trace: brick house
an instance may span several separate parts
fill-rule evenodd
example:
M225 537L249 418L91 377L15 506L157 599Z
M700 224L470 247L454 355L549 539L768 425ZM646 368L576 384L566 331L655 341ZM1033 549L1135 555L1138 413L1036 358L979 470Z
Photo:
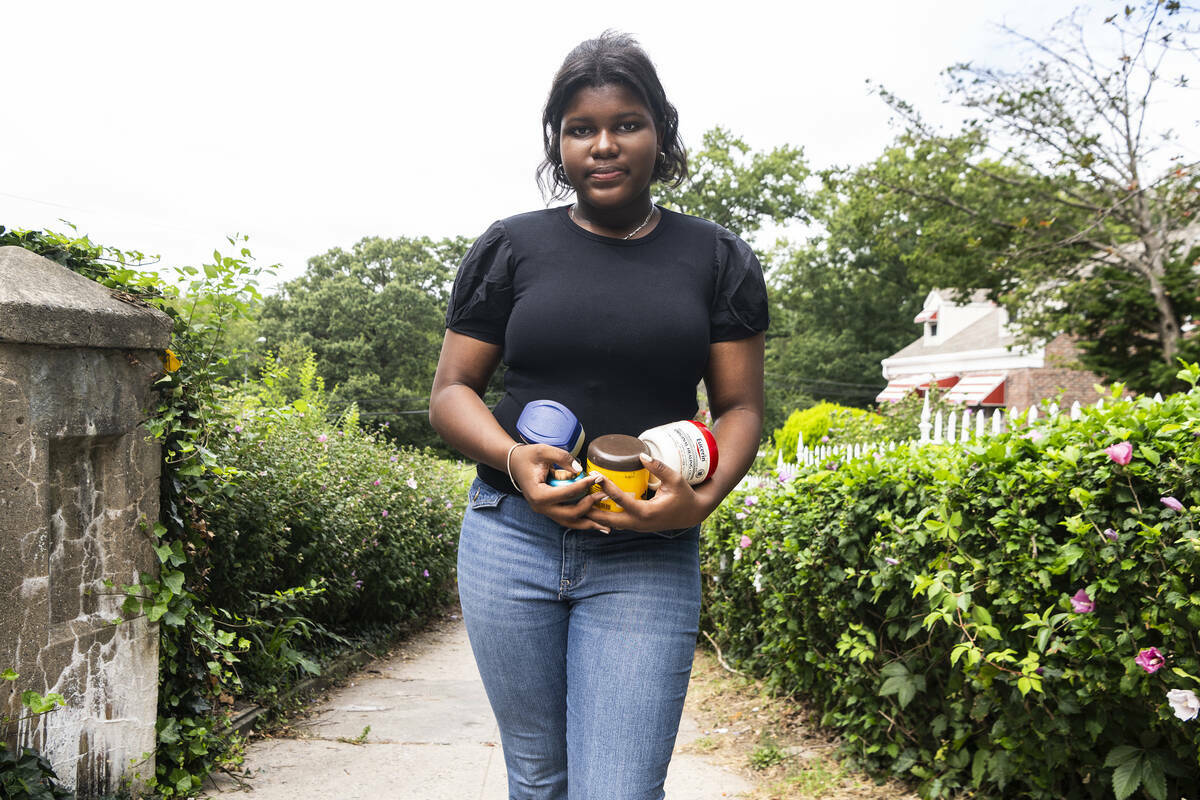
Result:
M972 408L1029 407L1044 399L1062 397L1063 404L1094 402L1097 396L1093 386L1102 380L1094 373L1078 368L1073 340L1064 335L1042 345L1018 345L1006 311L979 291L963 302L954 301L954 290L934 289L929 293L914 323L924 326L921 337L880 363L888 386L876 397L877 402L897 401L914 391L923 394L933 384L943 390L943 399Z

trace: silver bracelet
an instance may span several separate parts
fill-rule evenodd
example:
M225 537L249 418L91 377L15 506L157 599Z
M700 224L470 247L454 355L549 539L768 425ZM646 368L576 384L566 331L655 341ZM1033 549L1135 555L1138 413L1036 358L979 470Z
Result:
M527 443L521 442L517 442L510 447L506 456L506 471L511 482L518 494L523 494L512 475L511 470L511 454L519 447Z

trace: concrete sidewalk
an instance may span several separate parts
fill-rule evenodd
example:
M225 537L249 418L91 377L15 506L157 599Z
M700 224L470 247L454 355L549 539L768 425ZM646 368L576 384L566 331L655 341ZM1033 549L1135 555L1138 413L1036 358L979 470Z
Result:
M497 727L477 673L462 620L451 615L400 645L389 659L372 662L313 709L313 716L295 728L300 738L259 739L249 744L244 767L250 771L248 796L261 800L508 800L506 774ZM737 797L752 787L743 779L695 754L678 753L678 749L702 734L695 722L685 713L666 785L667 800L708 800ZM211 798L239 788L233 780L221 775L202 797ZM363 744L352 742L371 726Z

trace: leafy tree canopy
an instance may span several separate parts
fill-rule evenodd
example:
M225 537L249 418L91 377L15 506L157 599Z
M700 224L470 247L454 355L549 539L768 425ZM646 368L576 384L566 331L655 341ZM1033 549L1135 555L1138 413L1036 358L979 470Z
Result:
M434 240L427 237L388 239L368 236L348 250L337 248L310 259L306 274L284 285L278 294L265 299L261 330L267 348L278 353L285 345L313 350L323 378L333 389L333 410L357 402L364 421L386 426L398 442L439 447L440 441L427 423L428 397L444 331L444 314L454 273L470 242L462 238Z

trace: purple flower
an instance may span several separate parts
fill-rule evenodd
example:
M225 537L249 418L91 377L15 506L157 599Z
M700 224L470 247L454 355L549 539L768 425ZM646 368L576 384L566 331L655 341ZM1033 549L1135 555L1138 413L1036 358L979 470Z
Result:
M820 440L821 443L827 443L830 441L828 436L827 435L823 435Z
M735 513L735 519L740 520L744 520L747 516L746 512L739 511Z
M243 429L241 425L235 425L233 429L235 433L241 433Z
M1080 589L1070 599L1074 613L1092 613L1095 609L1095 603L1090 597L1084 589Z
M739 544L741 548L746 548L750 547L752 542L751 538L747 535L743 534L740 540Z
M1181 502L1173 496L1160 497L1160 501L1163 505L1177 512L1182 512L1184 508Z
M1127 465L1132 460L1132 445L1129 441L1124 441L1105 448L1104 451L1112 461L1120 465Z
M386 518L387 517L389 512L386 509L382 511L382 517Z
M361 590L362 589L364 584L362 580L356 580L354 584L354 587L359 590Z
M1106 528L1102 533L1103 537L1111 541L1117 541L1119 537L1118 533L1114 529L1110 528Z
M392 455L389 460L392 462L396 462L398 460L398 456L394 455Z
M1165 665L1165 659L1162 653L1155 647L1151 647L1140 650L1134 661L1144 670L1148 673L1153 674Z
M897 565L900 563L899 559L894 558L889 556L884 559L887 564L892 565Z
M328 436L323 433L317 436L317 441L320 443L324 443L328 440Z
M747 506L752 506L758 504L758 497L754 495L749 495L744 498L744 504Z
M423 572L423 576L427 578L431 576L427 568Z

